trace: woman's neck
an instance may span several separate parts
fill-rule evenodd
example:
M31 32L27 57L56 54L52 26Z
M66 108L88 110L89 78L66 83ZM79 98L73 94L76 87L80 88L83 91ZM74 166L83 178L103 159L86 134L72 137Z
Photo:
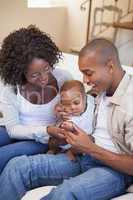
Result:
M34 104L45 104L50 102L57 94L59 90L57 82L55 78L55 77L51 76L53 77L50 77L48 84L47 83L46 87L40 87L30 83L26 83L25 85L20 88L20 92L22 96L23 96L29 101Z

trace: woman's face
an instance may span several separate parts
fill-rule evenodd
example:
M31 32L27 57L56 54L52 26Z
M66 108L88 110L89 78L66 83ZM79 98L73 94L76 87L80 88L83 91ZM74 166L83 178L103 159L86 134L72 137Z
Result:
M43 59L39 58L34 58L28 67L28 70L25 76L26 76L27 82L32 84L36 86L43 87L44 87L48 84L49 76L50 72L51 74L52 68L49 64L48 62Z

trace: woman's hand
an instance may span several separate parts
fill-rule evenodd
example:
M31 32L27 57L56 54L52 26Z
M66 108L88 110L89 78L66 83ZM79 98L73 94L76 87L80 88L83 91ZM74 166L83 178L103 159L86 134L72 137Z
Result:
M64 134L66 138L67 143L71 144L73 148L78 150L80 152L85 153L89 153L89 151L91 151L95 146L95 145L92 140L91 138L92 137L86 134L88 133L86 133L78 127L73 123L73 133L72 131L68 131L67 126L66 129L64 125L63 127L65 130L64 129Z
M62 128L55 126L48 126L47 128L47 132L49 135L58 139L65 140L64 130Z

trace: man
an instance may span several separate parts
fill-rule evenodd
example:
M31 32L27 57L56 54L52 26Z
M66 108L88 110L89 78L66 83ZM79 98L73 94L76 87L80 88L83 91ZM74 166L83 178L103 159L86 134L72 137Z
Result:
M67 142L80 153L77 157L77 161L75 162L69 160L64 154L50 155L24 156L11 160L3 172L0 178L0 200L19 200L24 195L26 191L42 185L59 185L49 193L43 200L88 200L106 200L124 193L129 185L132 181L133 169L133 158L132 154L133 150L133 107L132 103L133 97L133 77L125 73L121 67L117 50L111 42L101 38L102 39L94 39L81 50L79 56L79 67L84 77L84 82L93 87L91 91L93 95L98 95L96 99L96 106L94 120L93 140L86 135L80 128L75 125L73 125L74 132L69 131L69 125L65 124L63 133L64 133Z

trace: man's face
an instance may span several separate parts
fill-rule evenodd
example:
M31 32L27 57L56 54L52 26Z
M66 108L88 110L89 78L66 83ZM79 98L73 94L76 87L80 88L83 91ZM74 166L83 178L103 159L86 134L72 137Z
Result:
M80 70L83 74L83 82L90 86L91 86L91 94L93 95L97 95L102 92L109 90L110 86L111 86L112 78L112 67L110 67L108 63L104 64L100 63L100 60L99 63L97 57L95 53L91 53L88 55L86 55L79 57L79 68Z
M85 107L85 98L78 89L76 90L73 88L67 91L62 91L61 93L60 102L63 108L64 112L65 112L70 116L78 116L84 111Z

